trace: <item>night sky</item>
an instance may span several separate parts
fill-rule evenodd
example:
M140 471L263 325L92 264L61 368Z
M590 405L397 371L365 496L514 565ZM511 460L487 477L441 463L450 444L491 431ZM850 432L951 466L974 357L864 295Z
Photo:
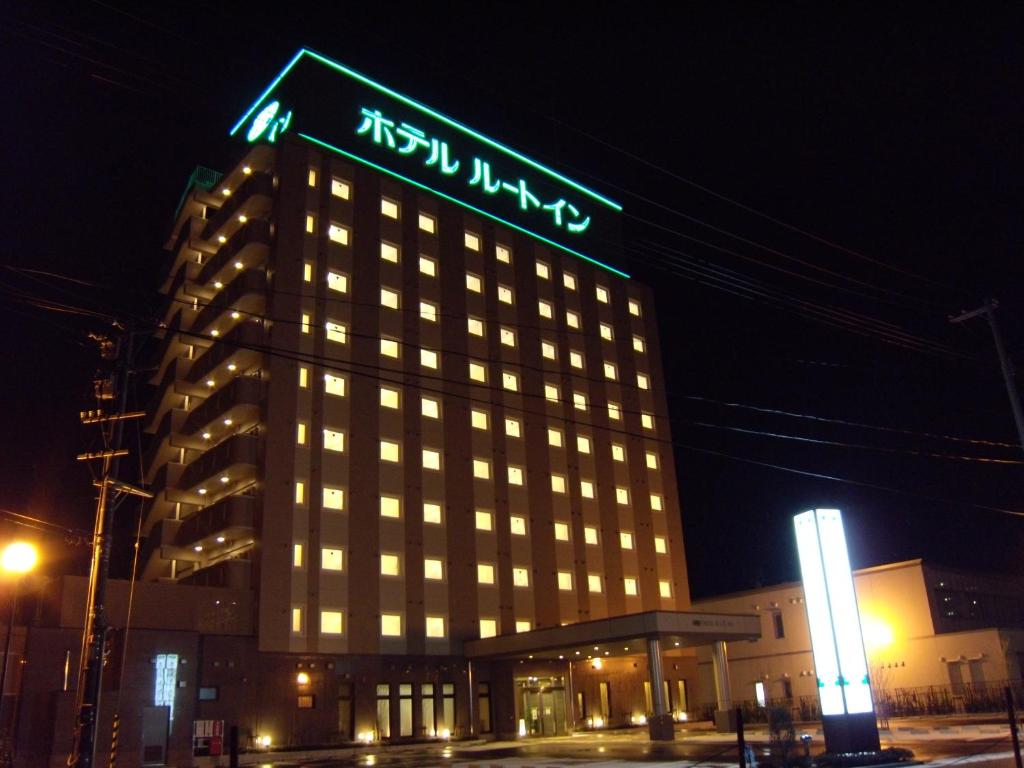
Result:
M4 186L0 297L4 358L0 508L90 529L93 500L88 471L72 457L93 446L77 412L90 404L90 380L99 358L84 336L102 321L25 304L40 299L116 314L157 314L172 212L194 165L228 170L238 157L225 132L300 45L317 49L622 201L627 271L656 286L692 590L695 597L797 578L790 515L812 506L839 506L845 512L854 566L918 557L955 566L1024 572L1024 517L1024 466L965 459L1024 460L1020 449L920 434L1013 444L1017 437L990 335L983 319L952 327L946 317L996 296L1008 349L1024 366L1024 270L1022 263L1024 28L1011 4L878 6L873 17L853 4L680 4L674 11L643 4L553 4L531 13L518 3L347 3L331 12L288 2L267 15L255 5L185 2L171 4L41 3L6 10L0 32L6 114L2 122ZM80 567L85 549L48 536L50 568ZM122 534L133 528L137 507L129 502L118 514ZM131 549L124 535L114 553L123 574ZM857 481L853 484L784 471L778 467ZM124 465L127 480L138 470L135 456ZM766 411L826 417L816 421ZM75 283L24 269L70 276Z

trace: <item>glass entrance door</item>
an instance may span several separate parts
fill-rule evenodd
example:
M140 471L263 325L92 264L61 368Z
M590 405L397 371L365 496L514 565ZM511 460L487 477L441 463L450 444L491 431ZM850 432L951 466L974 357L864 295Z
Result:
M519 691L519 716L524 724L526 734L533 736L548 736L563 735L567 734L565 691L562 678L531 678L516 679L516 684Z

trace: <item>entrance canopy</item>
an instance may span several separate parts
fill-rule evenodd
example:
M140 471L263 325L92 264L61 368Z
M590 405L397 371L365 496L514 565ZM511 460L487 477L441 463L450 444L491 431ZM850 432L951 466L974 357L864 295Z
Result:
M575 659L601 656L607 657L647 653L649 640L659 641L664 650L712 644L719 641L753 640L761 637L761 623L759 615L686 612L652 611L621 616L469 641L464 644L464 655L470 659Z

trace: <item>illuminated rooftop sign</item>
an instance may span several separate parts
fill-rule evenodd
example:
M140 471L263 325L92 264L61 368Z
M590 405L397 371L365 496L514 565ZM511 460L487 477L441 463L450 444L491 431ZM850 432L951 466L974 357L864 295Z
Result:
M315 52L302 48L231 129L230 134L251 142L274 143L288 131L327 149L409 183L625 277L629 276L595 259L593 253L618 252L620 205L594 191L440 113Z

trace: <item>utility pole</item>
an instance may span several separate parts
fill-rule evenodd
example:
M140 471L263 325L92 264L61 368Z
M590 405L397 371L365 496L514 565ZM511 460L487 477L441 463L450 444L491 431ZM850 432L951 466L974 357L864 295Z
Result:
M111 493L152 497L149 493L116 480L120 457L129 452L121 447L125 420L142 417L144 412L126 413L126 406L134 339L133 333L120 329L120 338L114 340L105 336L90 334L91 338L99 343L102 359L116 362L115 374L109 378L101 378L94 382L98 401L117 400L117 411L109 415L102 410L81 413L82 423L98 424L104 432L104 450L78 455L79 460L103 460L102 479L96 484L99 488L92 545L92 556L88 589L86 622L84 628L77 689L77 712L72 756L68 764L81 768L92 768L95 762L96 740L102 677L108 623L105 608L112 542L114 513L111 507Z
M1019 438L1020 446L1024 451L1024 415L1015 379L1015 375L1012 363L1006 353L1000 329L995 316L995 310L999 305L998 301L990 298L979 308L948 319L952 323L957 324L981 315L985 315L988 321L1005 382Z

